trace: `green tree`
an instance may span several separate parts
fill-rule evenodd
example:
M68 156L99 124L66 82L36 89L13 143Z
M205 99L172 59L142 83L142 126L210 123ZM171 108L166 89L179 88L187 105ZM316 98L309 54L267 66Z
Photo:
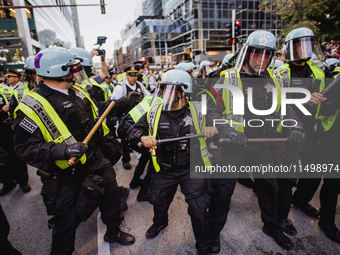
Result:
M322 41L334 39L335 40L340 40L340 0L282 0L272 1L268 0L260 3L259 9L268 12L274 12L278 19L284 21L284 28L281 34L283 39L291 30L300 27L307 27L313 30L314 34Z

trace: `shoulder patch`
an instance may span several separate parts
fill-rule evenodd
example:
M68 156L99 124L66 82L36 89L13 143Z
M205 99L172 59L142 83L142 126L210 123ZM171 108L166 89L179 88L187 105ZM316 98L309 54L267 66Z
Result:
M20 126L27 131L32 134L34 133L34 132L38 127L32 120L27 117L26 117L20 122L19 126Z

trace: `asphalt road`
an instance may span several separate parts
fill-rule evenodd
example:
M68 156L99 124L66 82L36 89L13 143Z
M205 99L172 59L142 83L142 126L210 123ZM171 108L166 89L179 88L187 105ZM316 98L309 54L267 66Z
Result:
M122 229L136 236L136 243L130 246L124 246L103 242L102 238L106 230L100 219L98 209L88 221L80 225L77 231L75 250L74 254L79 255L121 255L130 254L149 255L158 254L162 255L169 254L183 255L190 254L196 254L195 241L185 201L183 195L178 191L169 210L169 226L160 233L156 238L149 240L145 238L145 233L152 223L153 212L152 207L148 202L137 202L136 197L139 189L131 190L128 202L129 209L125 213L125 218ZM277 245L273 239L262 233L262 223L256 195L249 189L237 184L233 197L227 223L221 233L221 254L245 254L249 255L260 254L296 254L300 255L309 254L340 254L340 245L330 241L318 227L318 221L306 216L296 208L292 208L289 218L293 221L298 231L298 235L291 238L295 245L294 251L285 251ZM18 187L5 196L0 198L0 200L11 226L9 239L14 246L25 255L42 255L49 254L51 243L51 232L47 227L47 221L50 217L46 213L40 194L41 184L39 177L35 173L36 169L29 167L31 191L24 195ZM133 169L128 171L123 169L120 161L117 165L117 178L118 184L128 187L133 175ZM319 209L318 192L312 201L312 205ZM137 164L136 155L132 154L132 166ZM340 216L336 214L336 223L340 228ZM340 206L336 210L340 213Z

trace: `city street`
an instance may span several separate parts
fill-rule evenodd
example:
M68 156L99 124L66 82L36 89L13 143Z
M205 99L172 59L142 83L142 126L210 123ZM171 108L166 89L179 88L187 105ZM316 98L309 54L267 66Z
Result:
M146 255L159 254L174 254L179 255L196 254L195 243L189 216L187 212L187 206L181 193L177 192L169 211L169 226L160 233L156 238L149 240L145 238L145 232L151 226L153 214L152 206L147 202L137 202L136 197L139 189L131 190L128 202L129 209L125 213L125 218L122 229L136 236L136 243L130 246L123 246L103 242L103 238L106 228L101 221L99 211L95 212L87 222L81 224L77 231L75 255L104 255L115 254L119 255L132 254ZM296 248L292 251L283 250L269 237L262 233L262 224L256 195L249 189L237 184L232 200L231 207L227 222L221 234L221 254L299 254L340 254L340 246L327 238L320 230L315 219L309 218L295 208L292 209L289 217L293 222L298 231L298 236L291 238ZM11 226L9 239L15 247L25 255L42 255L49 254L51 243L51 232L47 227L47 222L49 218L46 214L40 193L41 183L39 178L36 174L36 169L29 167L31 191L24 195L18 187L5 196L0 198L1 203ZM119 184L128 187L134 170L125 171L119 161L118 166L117 180ZM315 207L319 208L318 196L314 196L312 203ZM137 163L135 152L132 157L133 170ZM340 227L340 217L337 213L336 224ZM338 213L340 209L338 205Z

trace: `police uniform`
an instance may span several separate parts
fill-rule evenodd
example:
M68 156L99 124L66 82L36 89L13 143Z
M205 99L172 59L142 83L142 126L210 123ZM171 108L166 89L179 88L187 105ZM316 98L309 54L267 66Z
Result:
M275 72L280 81L285 87L302 88L309 90L311 94L314 92L319 92L319 88L321 84L325 84L325 78L333 78L329 71L321 61L315 60L308 60L304 66L297 66L291 62L283 65L275 70ZM300 158L303 169L307 165L320 163L320 149L319 145L320 133L320 122L315 117L317 107L314 105L307 108L312 114L312 116L306 116L299 111L295 111L299 114L299 119L303 122L304 130L306 134L306 141L297 149L298 157ZM300 178L298 182L298 186L292 198L292 203L302 209L311 216L318 217L315 209L310 207L308 203L310 202L320 184L321 178L316 178L310 179Z
M1 126L0 140L1 146L8 155L9 162L8 163L8 168L2 169L3 175L3 180L4 186L2 190L0 191L0 195L4 195L16 186L15 180L18 183L24 192L29 192L31 189L28 183L28 178L27 167L26 163L21 160L14 151L14 147L13 138L14 133L11 125L5 124L4 122L9 116L9 112L0 111L0 128ZM0 108L2 108L9 100L13 92L8 86L0 85Z
M108 95L104 88L94 79L91 77L89 80L92 85L92 86L88 91L88 92L97 102L106 101L107 101L108 97Z
M55 215L49 222L49 226L53 228L52 249L51 254L73 254L76 229L81 221L85 221L99 205L101 212L102 219L110 231L117 233L122 219L120 214L121 210L121 198L120 191L115 178L115 173L109 160L104 157L101 148L101 136L108 134L108 129L103 122L102 127L102 132L97 132L88 144L88 150L73 167L68 167L65 151L67 146L76 142L83 141L86 136L93 126L98 111L102 112L110 102L101 102L99 108L85 91L76 85L68 90L68 95L54 89L40 82L34 92L30 92L23 98L16 111L16 117L14 126L15 132L14 140L16 153L27 163L48 174L41 177L44 184L41 193L49 215ZM110 115L123 110L126 106L125 98L117 102ZM85 195L98 198L91 201L86 199Z
M127 80L126 78L125 80L116 86L114 90L112 95L112 99L118 99L122 97L127 97L129 94L134 92L140 95L141 99L142 98L149 95L150 94L146 89L141 83L137 81L135 85L131 86ZM129 163L131 159L130 154L130 148L128 145L126 138L126 131L120 127L118 129L118 134L121 139L122 144L123 148L123 155L122 159L123 165L125 169L131 169L131 165ZM139 68L138 66L130 65L130 66L125 67L124 72L130 75L138 75ZM135 105L134 105L125 109L125 110L124 114L128 113Z
M134 175L130 183L130 188L135 188L139 186L142 186L140 193L142 194L147 192L149 185L151 176L153 169L152 164L149 164L148 171L142 182L140 178L143 174L145 167L150 159L150 154L148 149L143 147L141 148L137 146L132 148L142 154L137 165L135 169ZM128 114L123 117L120 126L123 130L124 129L126 133L130 127L131 128L143 115L147 113L152 106L162 102L160 98L153 99L153 96L149 95L149 96L144 97L143 101L130 110ZM141 199L140 195L137 199Z
M237 123L243 123L243 120L258 119L280 119L278 112L280 105L272 115L264 116L258 116L251 113L247 105L248 89L253 88L253 104L257 110L262 110L269 109L272 105L272 89L278 86L272 78L267 78L252 76L242 73L238 69L234 68L226 71L216 84L230 84L239 87L243 92L245 97L244 104L245 116L233 114L231 106L230 91L226 89L219 89L218 93L223 102L223 106L216 104L210 99L208 106L207 119L212 124L214 119L222 119L233 120L235 126L231 127L229 124L216 125L219 137L224 138L231 132L237 131L246 134L247 138L281 137L282 135L276 132L281 128L265 123L262 128L239 125L235 125ZM283 179L276 180L269 176L267 179L255 179L257 186L256 190L258 195L260 209L263 222L267 225L278 227L278 219L287 219L289 211L292 185L291 181ZM238 148L228 145L222 145L217 158L219 165L227 165L236 166L238 169L248 161L252 165L273 165L277 164L278 150L286 155L280 155L281 163L288 163L283 161L288 154L286 148L280 148L280 145L266 144L248 144L246 148ZM211 179L212 184L213 194L211 198L211 203L210 212L212 232L212 241L217 239L226 222L231 198L234 191L237 176L229 177L227 176L222 179ZM287 119L297 119L294 112L290 111Z
M339 155L340 147L340 119L339 115L340 109L339 105L340 91L340 86L336 86L330 93L326 94L327 100L320 104L317 117L321 120L321 124L323 131L320 136L320 141L322 164L332 164L339 169L340 165ZM335 172L324 173L323 184L320 191L320 214L319 225L330 239L338 243L340 242L340 231L334 226L335 222L336 208L338 197L339 192L340 194L340 179L334 176ZM320 93L324 88L326 86L320 86Z
M190 178L190 153L195 153L196 156L201 157L201 153L199 148L191 148L189 139L184 142L170 142L158 145L156 151L156 156L151 156L155 171L152 176L150 190L148 194L148 198L154 209L154 216L153 221L155 225L165 229L168 223L168 210L177 189L177 185L181 184L181 190L189 206L188 211L191 218L192 225L196 241L196 248L199 250L206 250L210 249L210 235L209 216L207 209L210 203L209 197L207 191L206 179ZM192 113L196 114L193 109L199 109L193 105L189 106L188 103L180 109L175 111L162 111L163 104L157 105L151 108L149 112L141 117L137 123L128 131L129 142L135 146L140 141L143 135L153 135L157 139L187 136L190 132L190 127L193 121Z

